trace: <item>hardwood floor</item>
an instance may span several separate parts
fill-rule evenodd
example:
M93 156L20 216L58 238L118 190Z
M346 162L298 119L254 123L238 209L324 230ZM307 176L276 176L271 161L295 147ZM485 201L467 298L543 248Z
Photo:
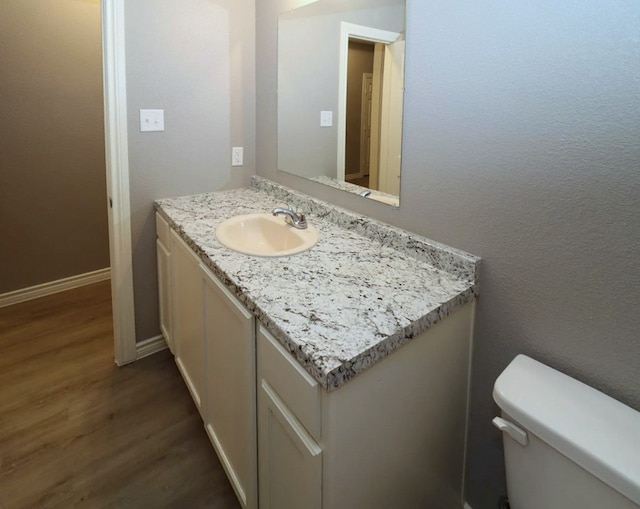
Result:
M0 509L35 508L238 508L239 504L207 437L202 422L169 352L164 351L121 368L114 365L109 282L108 281L0 309Z

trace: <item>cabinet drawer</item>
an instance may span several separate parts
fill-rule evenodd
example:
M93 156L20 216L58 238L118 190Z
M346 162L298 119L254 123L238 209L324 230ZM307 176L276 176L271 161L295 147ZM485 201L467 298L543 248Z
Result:
M156 232L157 236L163 244L167 247L169 246L170 228L168 223L160 214L156 212Z
M296 361L285 349L261 324L258 331L258 343L257 341L259 378L265 379L281 399L314 439L319 441L321 436L321 387Z

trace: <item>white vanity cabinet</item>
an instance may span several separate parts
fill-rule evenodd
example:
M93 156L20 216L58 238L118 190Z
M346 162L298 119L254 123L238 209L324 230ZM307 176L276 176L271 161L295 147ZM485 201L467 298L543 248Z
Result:
M473 303L469 303L339 388L331 392L322 389L266 330L260 327L257 339L259 470L259 493L260 509L360 507L385 509L390 507L446 509L463 506L463 477Z
M206 401L205 424L206 430L239 500L244 508L257 508L257 452L256 429L255 347L255 318L222 284L206 267L201 266L204 279L204 319L206 370Z
M467 302L405 344L392 345L392 350L364 370L354 366L361 373L328 392L219 280L161 216L157 220L161 330L173 352L180 371L203 418L205 429L243 508L248 509L318 509L349 508L386 509L390 507L444 509L463 506L463 479L472 331L475 301ZM368 362L366 355L358 362Z
M172 304L171 297L172 293L171 286L171 245L170 228L167 222L158 214L156 214L156 227L157 237L156 241L157 255L158 288L159 300L159 319L161 332L170 350L174 352L172 336L172 313L171 308Z
M203 302L203 278L198 257L175 232L171 229L172 257L172 302L174 355L178 367L202 417L205 416L204 402L205 388L205 356Z

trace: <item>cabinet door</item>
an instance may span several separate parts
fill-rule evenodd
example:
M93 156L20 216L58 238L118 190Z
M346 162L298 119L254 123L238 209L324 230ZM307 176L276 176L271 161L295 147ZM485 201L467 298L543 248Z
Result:
M172 229L172 271L174 292L173 297L173 315L174 327L173 331L174 351L177 365L196 404L202 416L204 416L203 401L205 382L205 372L203 310L203 280L199 260L196 256Z
M259 426L259 496L261 509L320 509L322 505L322 450L300 423L292 414L266 380L261 379L258 398Z
M255 325L253 316L206 268L202 267L205 282L204 291L206 368L207 386L205 423L207 432L243 507L248 508L257 508L257 453L256 420L255 359Z
M175 354L173 346L172 336L171 305L171 255L170 251L159 238L156 242L157 246L158 292L159 296L159 315L161 332L171 352Z

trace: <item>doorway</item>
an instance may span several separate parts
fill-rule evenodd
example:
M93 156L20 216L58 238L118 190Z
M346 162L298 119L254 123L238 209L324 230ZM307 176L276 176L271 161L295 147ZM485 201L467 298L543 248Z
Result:
M353 183L368 181L370 160L373 98L374 92L374 43L366 41L350 40L348 52L345 143L345 181Z
M343 22L341 26L340 60L339 67L338 146L337 179L391 194L399 194L400 154L401 156L404 41L401 34Z
M104 110L102 80L101 12L99 1L79 2L68 0L27 0L0 3L0 59L3 63L0 83L3 99L0 103L0 225L3 241L0 245L0 294L9 296L8 302L23 300L109 278L109 246L105 168Z

